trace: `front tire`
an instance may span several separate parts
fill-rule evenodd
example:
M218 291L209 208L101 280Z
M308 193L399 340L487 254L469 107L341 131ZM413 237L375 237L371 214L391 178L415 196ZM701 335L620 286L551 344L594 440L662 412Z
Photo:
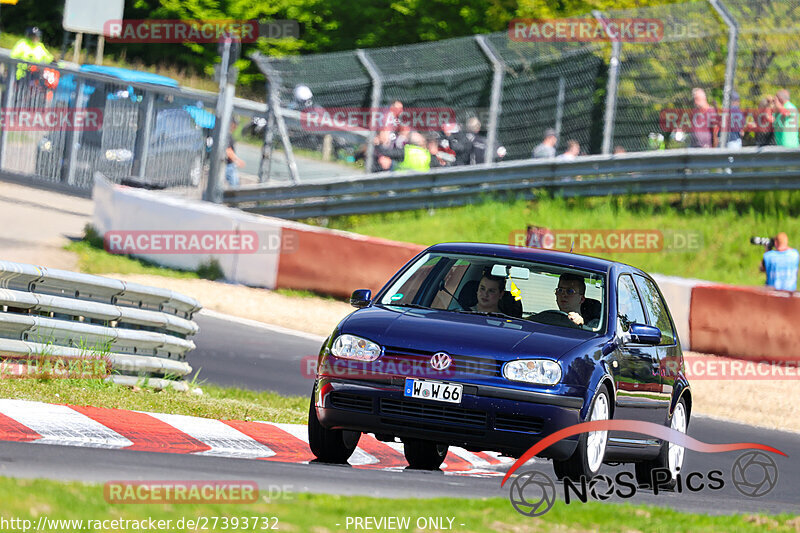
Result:
M608 439L608 431L597 431L580 434L575 453L565 461L553 460L553 466L558 479L568 478L574 481L579 481L583 476L587 481L597 475L602 465ZM606 387L601 385L592 402L587 421L609 420L611 412L609 395Z
M308 429L309 445L312 452L320 461L338 464L345 464L356 449L361 433L356 431L336 430L326 429L321 425L317 416L313 395L312 395L309 412L308 423Z
M657 469L669 469L672 478L667 482L659 483L659 490L674 490L677 483L677 476L682 468L685 456L685 448L670 442L664 441L658 456L652 460L636 463L635 468L636 479L639 486L652 488L652 470ZM672 415L669 420L669 427L685 434L688 429L689 415L685 400L681 398L676 405Z
M409 464L410 468L422 470L435 470L439 468L444 461L450 446L429 441L413 439L404 439L403 444L404 454Z

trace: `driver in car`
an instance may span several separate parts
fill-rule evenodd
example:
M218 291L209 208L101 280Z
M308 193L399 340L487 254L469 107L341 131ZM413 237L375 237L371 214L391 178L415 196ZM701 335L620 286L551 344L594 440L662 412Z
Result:
M585 299L585 282L582 277L574 274L566 273L560 276L558 285L555 291L557 306L562 312L567 313L568 319L578 326L582 326L585 322L581 314L581 306Z

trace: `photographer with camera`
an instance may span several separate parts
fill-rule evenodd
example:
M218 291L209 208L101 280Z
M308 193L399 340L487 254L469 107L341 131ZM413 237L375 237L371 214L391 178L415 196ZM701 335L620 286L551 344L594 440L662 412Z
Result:
M766 273L766 286L772 287L778 290L795 291L797 284L798 266L800 266L800 253L795 249L788 247L788 235L782 231L774 239L755 237L751 238L751 243L764 246L766 250L759 270Z

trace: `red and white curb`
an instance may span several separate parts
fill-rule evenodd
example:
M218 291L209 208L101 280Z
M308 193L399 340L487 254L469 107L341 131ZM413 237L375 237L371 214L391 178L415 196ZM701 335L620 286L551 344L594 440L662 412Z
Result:
M0 440L44 444L200 455L297 463L307 463L315 459L307 445L307 429L305 425L261 422L226 421L180 415L143 412L82 406L70 406L11 399L0 399ZM505 467L514 460L491 452L470 452L460 448L451 447L442 469L445 473L457 475L490 476L504 475ZM361 438L357 449L349 461L353 467L368 469L401 470L407 466L401 443L384 443L365 433Z

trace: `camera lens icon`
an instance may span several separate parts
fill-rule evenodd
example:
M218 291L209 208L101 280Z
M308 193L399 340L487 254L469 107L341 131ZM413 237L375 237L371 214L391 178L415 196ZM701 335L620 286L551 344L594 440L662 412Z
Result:
M546 513L553 507L556 497L556 488L550 477L538 471L529 471L516 476L511 485L509 499L516 511L525 516L534 517L540 516Z
M759 451L749 451L738 457L732 468L732 477L735 488L744 496L756 498L768 494L778 483L778 468L774 460L768 455Z

